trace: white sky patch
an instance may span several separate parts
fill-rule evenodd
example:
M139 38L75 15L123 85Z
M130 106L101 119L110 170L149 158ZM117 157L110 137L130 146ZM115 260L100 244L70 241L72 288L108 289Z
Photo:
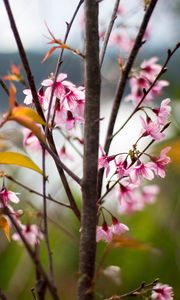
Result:
M45 25L45 21L53 33L59 38L63 39L66 28L65 22L70 20L73 13L78 2L77 0L50 0L52 1L44 0L11 0L10 2L12 9L25 49L35 51L46 49L48 40L47 38L49 35ZM152 45L156 45L160 44L165 46L172 42L176 38L177 32L177 23L170 12L167 8L167 2L165 7L163 4L164 0L162 0L155 10L155 15L151 23L152 33ZM17 50L13 35L10 26L3 2L2 0L0 3L0 25L1 31L0 48L0 52L12 52ZM125 3L127 8L127 15L129 19L140 21L143 11L143 0L122 0L121 3ZM104 15L104 22L108 24L107 20L109 21L108 16L113 7L114 1L104 0L100 5L100 14L101 20ZM70 40L75 44L76 48L80 42L81 35L80 32L80 25L77 19L70 35ZM79 14L79 19L83 11L81 10Z

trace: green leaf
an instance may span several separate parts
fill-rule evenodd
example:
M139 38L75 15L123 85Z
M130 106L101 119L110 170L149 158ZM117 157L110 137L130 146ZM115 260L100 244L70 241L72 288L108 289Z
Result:
M1 152L0 155L0 164L16 165L19 166L34 170L42 175L43 175L43 173L42 171L29 157L19 153L13 152Z

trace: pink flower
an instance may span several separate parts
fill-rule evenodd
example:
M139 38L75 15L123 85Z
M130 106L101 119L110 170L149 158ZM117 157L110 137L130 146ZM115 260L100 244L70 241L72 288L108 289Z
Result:
M157 284L153 287L151 298L151 299L156 300L173 300L173 290L171 286L164 284L159 283Z
M112 156L107 156L104 150L100 144L99 146L100 150L102 155L101 156L98 161L98 167L99 169L104 168L106 169L106 177L107 177L110 171L110 167L109 162L113 160L114 160L115 156L114 155Z
M125 30L121 30L119 33L119 29L118 31L113 31L112 36L111 34L110 42L119 48L119 47L126 52L128 52L132 49L134 42L134 40L128 36L127 31Z
M102 226L97 226L96 233L96 241L99 242L101 240L103 240L110 243L112 239L112 230L111 232L110 227L108 227L106 222L104 222Z
M152 180L154 177L153 171L149 168L148 164L145 164L139 161L138 161L137 165L134 167L132 169L129 174L130 178L132 182L132 183L137 184L139 184L142 177L143 177L149 180Z
M64 89L65 93L64 98L62 98L62 104L64 108L71 111L72 113L76 109L79 100L85 100L85 96L84 89L83 87L77 87L71 83L66 81L65 82L63 85L64 85Z
M145 186L143 189L142 194L143 200L145 203L149 203L150 204L155 202L155 198L159 192L160 189L159 188L157 185L147 185L149 186Z
M158 140L159 140L165 137L165 134L163 132L159 132L161 131L160 125L157 123L149 119L145 121L143 117L141 116L140 116L143 129L142 132L142 136L151 136L153 139Z
M111 228L112 233L116 235L120 235L126 232L127 231L129 231L129 229L125 224L121 223L114 217L112 219L112 224L110 228Z
M54 84L53 76L53 74L51 78L43 80L41 84L43 86L47 87L45 93L45 95L49 100L50 98L53 86L54 85L55 85L54 96L60 99L62 99L65 93L64 88L64 79L68 78L67 77L67 75L63 73L60 73L57 77L57 79L55 83Z
M142 64L140 66L143 72L147 79L148 78L151 82L151 80L153 81L156 76L157 76L161 69L162 68L160 64L156 64L156 63L158 60L158 58L157 57L153 57L148 60L144 60Z
M0 195L1 199L5 205L7 205L10 203L8 202L19 203L20 199L16 196L20 193L15 193L11 191L9 191L5 188L4 188L0 191ZM0 208L4 206L2 204L0 201Z
M67 159L73 161L73 156L69 153L67 151L65 146L62 146L59 152L60 159L62 160Z
M131 90L131 93L127 96L125 97L125 101L132 101L134 105L137 105L140 101L142 98L144 94L143 93L143 89L145 89L147 90L149 86L149 82L148 81L145 77L141 76L138 76L130 78L129 82ZM144 102L148 102L152 99L151 98L148 94Z
M160 108L154 108L153 110L157 116L157 120L159 124L164 125L167 123L167 118L169 117L171 110L171 108L169 104L170 104L171 100L168 98L166 99L164 99L161 103L161 104Z
M35 245L40 243L40 239L41 240L43 239L43 235L42 233L36 224L31 224L33 225L21 225L22 230L21 232L24 236L27 241L31 246L35 246ZM15 241L21 241L21 238L19 234L17 233L15 233L12 235L12 239Z
M144 203L142 197L138 193L134 194L130 201L126 201L123 199L120 204L118 208L119 213L122 214L131 214L135 212L140 211L144 209Z
M127 183L120 184L120 189L118 189L118 196L120 204L121 204L122 201L132 202L134 198L134 191L135 185L129 183L129 182L125 182Z
M121 157L119 157L117 161L115 158L116 171L116 175L117 173L119 177L127 176L129 173L129 169L127 169L127 161L125 160Z
M36 136L32 133L32 131L26 128L24 128L23 131L23 144L26 149L26 147L30 150L38 152L42 150L42 148L39 141Z
M165 175L165 170L166 166L171 162L170 156L169 158L166 154L170 151L171 147L165 147L161 152L159 157L153 157L151 162L148 163L152 170L154 171L155 175L160 176L162 178L164 178L166 174Z
M112 217L112 225L110 226L109 227L105 221L102 226L97 226L96 237L96 241L99 242L101 240L103 240L109 243L112 241L113 237L113 235L120 235L124 233L130 229L126 226L127 225L121 223L114 217Z
M48 109L49 100L45 97L44 92L42 87L38 92L37 94L39 102L43 109L46 110ZM24 103L27 105L33 104L34 103L33 100L32 94L30 89L27 89L23 90L23 92L26 96L24 100Z

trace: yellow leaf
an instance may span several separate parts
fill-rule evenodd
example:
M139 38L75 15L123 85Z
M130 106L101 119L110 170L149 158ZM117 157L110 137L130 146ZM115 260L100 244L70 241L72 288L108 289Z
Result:
M19 153L13 152L1 152L0 155L0 164L16 165L19 166L34 170L35 171L41 174L43 174L42 170L27 156Z
M14 108L11 113L11 117L15 117L14 118L21 116L25 116L29 118L36 123L43 125L47 125L46 124L42 118L32 109L28 107L22 106L17 106L19 107L14 107Z
M4 232L8 240L10 241L10 227L9 223L7 219L4 215L0 215L0 228L3 229Z
M46 125L46 124L42 118L32 109L27 107L21 106L17 106L19 107L14 107L14 108L7 116L7 121L15 121L19 123L21 125L31 130L37 138L41 141L45 143L46 142L45 137L46 136L42 133L41 129L36 123L44 125Z

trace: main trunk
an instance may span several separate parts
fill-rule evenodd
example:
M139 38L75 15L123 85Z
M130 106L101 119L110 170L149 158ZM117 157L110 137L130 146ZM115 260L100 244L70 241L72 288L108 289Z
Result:
M98 158L99 136L99 117L100 95L100 81L99 58L99 46L98 23L98 4L96 0L85 0L85 7L86 31L86 49L85 53L86 57L85 64L85 79L86 97L85 120L85 129L84 152L83 175L82 190L83 206L81 224L80 253L80 268L79 266L80 275L78 291L78 300L89 300L93 299L93 283L95 267L96 247L96 233L97 209L96 205L97 197L97 166Z

